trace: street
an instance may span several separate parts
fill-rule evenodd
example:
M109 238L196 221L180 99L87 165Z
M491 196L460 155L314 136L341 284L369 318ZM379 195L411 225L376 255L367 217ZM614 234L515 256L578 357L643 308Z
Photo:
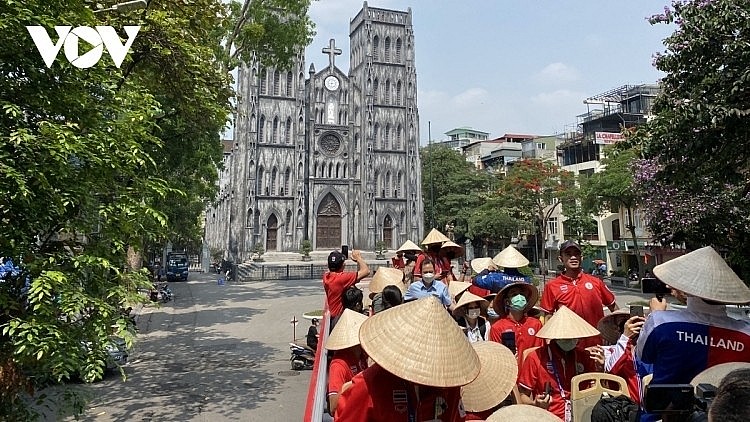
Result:
M170 283L175 299L159 307L145 307L138 320L139 335L126 367L127 379L124 383L118 375L109 375L103 381L83 387L95 398L87 405L82 421L296 421L302 418L311 371L290 371L288 343L292 340L292 315L298 318L297 337L302 343L310 322L302 318L302 313L323 307L323 289L320 281L273 281L217 285L217 274L190 273L190 281Z

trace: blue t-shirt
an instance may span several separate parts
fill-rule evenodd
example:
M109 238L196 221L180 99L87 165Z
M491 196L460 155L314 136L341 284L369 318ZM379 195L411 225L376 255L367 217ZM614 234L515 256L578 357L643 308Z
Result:
M475 277L473 281L473 284L483 289L489 290L493 293L497 293L508 284L520 282L529 283L531 282L530 277L525 276L515 269L508 269L504 272L498 271L490 272L484 271Z

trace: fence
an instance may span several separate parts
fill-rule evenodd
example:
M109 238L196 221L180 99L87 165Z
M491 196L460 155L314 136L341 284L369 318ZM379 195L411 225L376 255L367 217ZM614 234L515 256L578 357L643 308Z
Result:
M293 280L316 279L321 279L323 275L328 269L326 265L322 264L289 264L285 265L275 264L270 265L260 264L251 264L249 265L239 265L237 269L239 281L276 280ZM379 267L388 267L388 264L368 264L372 275ZM356 271L356 266L348 265L344 271Z

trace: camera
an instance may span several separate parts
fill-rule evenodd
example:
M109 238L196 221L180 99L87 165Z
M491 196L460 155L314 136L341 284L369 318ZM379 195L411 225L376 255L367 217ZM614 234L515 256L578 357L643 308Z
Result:
M706 412L711 402L714 398L716 394L716 387L710 384L700 383L695 388L690 384L650 384L645 387L644 397L643 401L645 410L650 413L667 414L691 414L695 412Z
M648 277L641 280L642 289L642 293L647 294L654 294L658 296L662 296L671 293L671 289L664 283L656 278Z

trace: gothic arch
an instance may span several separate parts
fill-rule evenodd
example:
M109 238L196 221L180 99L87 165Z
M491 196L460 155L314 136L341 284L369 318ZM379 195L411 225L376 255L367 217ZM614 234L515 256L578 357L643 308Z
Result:
M285 196L289 196L290 192L291 176L291 169L292 168L288 167L287 168L284 175L283 194Z
M272 126L272 130L271 143L275 144L278 143L279 122L279 120L278 116L275 116L273 120Z
M396 42L395 57L395 62L397 63L401 63L401 58L402 42L401 38L397 38Z
M329 187L320 194L316 202L315 207L316 224L315 237L316 248L338 248L342 243L343 220L346 210L343 206L344 202L342 197L336 190Z
M277 70L274 71L273 80L273 95L278 96L280 92L280 72Z
M373 60L379 60L379 39L378 35L373 36L372 53Z
M264 143L265 141L264 136L265 138L265 116L261 114L258 130L258 142L260 143Z
M286 83L286 96L290 97L292 96L293 86L293 77L292 72L287 72Z
M273 166L271 173L270 184L269 192L270 190L270 195L276 195L277 193L276 189L277 187L278 171L276 167L277 166Z
M266 220L265 228L266 234L266 238L265 251L274 251L278 250L278 239L279 241L278 233L279 219L276 214L275 210L271 212Z
M292 232L293 227L292 220L292 214L293 214L291 210L287 210L285 222L285 230L287 234L291 234Z
M259 81L259 91L260 95L264 95L267 94L267 73L266 69L262 69L260 74Z
M386 37L384 43L384 59L385 63L390 61L390 56L391 42L390 37Z
M390 104L390 97L391 97L390 93L391 87L390 80L387 79L385 83L384 90L384 104Z
M285 130L285 140L286 144L291 144L292 140L292 120L290 116L286 121Z
M402 84L400 80L398 80L396 86L395 101L395 105L400 106L402 101Z

